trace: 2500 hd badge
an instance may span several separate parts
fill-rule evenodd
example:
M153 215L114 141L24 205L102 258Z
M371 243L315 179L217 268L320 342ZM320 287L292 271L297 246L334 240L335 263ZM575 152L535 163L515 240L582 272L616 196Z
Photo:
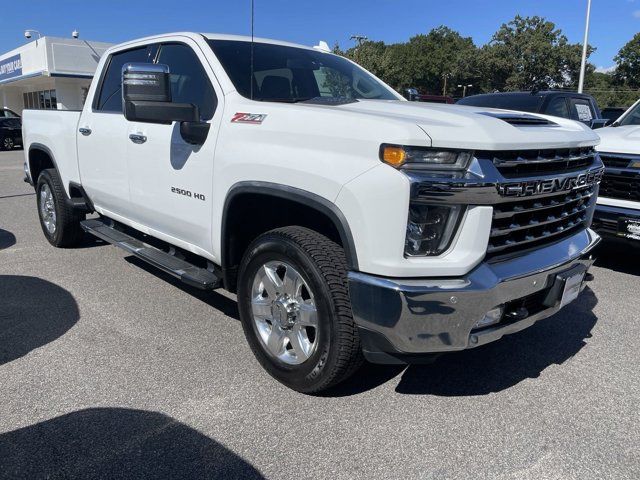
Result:
M196 193L194 193L188 190L183 189L176 187L171 187L171 192L191 198L194 198L200 200L205 201L206 199L204 194Z

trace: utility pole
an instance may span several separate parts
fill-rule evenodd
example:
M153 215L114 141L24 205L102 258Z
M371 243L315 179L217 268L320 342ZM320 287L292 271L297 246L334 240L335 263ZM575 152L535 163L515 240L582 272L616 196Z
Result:
M591 4L591 0L587 0L587 10L585 30L583 46L582 55L581 67L579 81L578 89L578 93L582 93L583 91L586 68L586 63L588 44L589 30L590 24Z
M463 98L467 96L466 95L467 88L470 88L474 86L471 84L466 84L464 85L458 85L458 88L463 88Z
M358 47L359 47L363 44L362 43L368 40L368 38L367 36L355 34L356 35L351 35L350 39L355 41L356 42Z

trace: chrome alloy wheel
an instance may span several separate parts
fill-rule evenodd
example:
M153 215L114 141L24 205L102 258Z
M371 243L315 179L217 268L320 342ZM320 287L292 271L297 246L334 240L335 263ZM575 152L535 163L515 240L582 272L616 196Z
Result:
M295 365L303 363L315 352L318 344L318 315L313 293L299 272L290 265L281 261L269 261L258 270L253 280L251 302L253 318L260 338L268 353L285 363Z
M6 137L5 137L3 141L3 147L8 150L13 149L14 147L14 142L12 138Z
M49 234L54 234L56 227L56 216L54 200L52 193L48 184L44 183L40 191L40 211L42 220Z

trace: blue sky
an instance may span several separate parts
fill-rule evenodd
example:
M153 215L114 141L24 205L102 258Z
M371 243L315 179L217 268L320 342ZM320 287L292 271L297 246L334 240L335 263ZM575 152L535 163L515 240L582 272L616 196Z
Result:
M349 36L356 33L387 42L404 41L414 34L425 32L438 25L446 25L472 37L477 44L485 44L500 25L517 15L541 15L555 22L573 42L582 42L586 0L303 0L256 0L256 35L314 45L321 39L331 44L338 42L344 47L352 46ZM76 28L84 39L117 42L151 34L185 30L247 34L249 30L249 0L39 0L8 0L1 3L0 54L24 43L23 32L25 28L38 29L43 35L68 36ZM610 67L617 52L640 28L640 0L593 0L593 7L590 42L598 50L590 59L597 67Z

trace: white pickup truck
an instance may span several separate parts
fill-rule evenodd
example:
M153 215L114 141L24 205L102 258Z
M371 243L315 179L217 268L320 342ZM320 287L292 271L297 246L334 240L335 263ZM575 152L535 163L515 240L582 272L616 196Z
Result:
M176 33L132 41L109 49L101 60L83 111L25 111L24 122L26 180L34 185L43 232L53 246L72 247L87 231L201 289L225 288L236 293L245 335L258 360L273 377L301 392L319 392L348 377L365 359L379 363L421 362L437 353L474 348L525 328L554 313L579 295L592 260L589 252L600 239L590 228L603 166L594 149L599 137L585 125L566 119L490 109L411 103L359 66L320 47L312 48L269 40L220 35Z
M594 228L605 237L620 239L636 246L640 246L640 101L638 101L621 116L612 126L598 130L602 142L598 147L605 168L605 172L600 189L600 194L594 217Z

